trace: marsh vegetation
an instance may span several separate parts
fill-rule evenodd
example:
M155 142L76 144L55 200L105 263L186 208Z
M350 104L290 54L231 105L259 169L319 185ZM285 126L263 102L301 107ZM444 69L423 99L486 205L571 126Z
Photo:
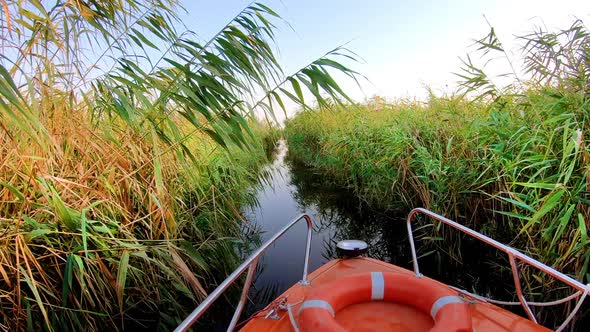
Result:
M4 330L86 331L132 328L171 330L237 264L240 206L251 201L250 187L259 182L258 172L267 159L263 147L273 140L268 130L251 116L257 112L271 118L285 97L300 106L313 100L324 105L324 98L345 97L327 69L354 74L333 59L347 52L339 48L288 75L284 73L275 55L274 31L281 18L265 4L253 3L240 12L210 38L202 38L184 27L177 14L182 8L175 0L91 1L59 1L54 3L35 1L1 1L0 112L0 314Z
M351 191L372 208L387 211L404 211L421 206L435 211L522 250L540 260L585 282L589 280L590 245L588 235L590 212L588 163L590 156L588 141L590 105L590 37L584 23L576 21L567 29L554 32L540 31L518 38L522 45L522 57L510 58L492 28L486 37L475 42L476 53L466 57L459 72L460 89L453 94L437 95L431 93L427 101L405 100L388 100L376 97L361 105L333 106L302 112L287 122L285 131L292 156L334 184ZM561 286L534 271L524 273L531 299L547 299L552 297L550 290ZM460 259L459 239L442 227L429 227L422 235ZM499 76L511 83L502 86L472 59L481 57L481 61L503 61L509 70ZM514 71L516 61L523 64L524 72Z

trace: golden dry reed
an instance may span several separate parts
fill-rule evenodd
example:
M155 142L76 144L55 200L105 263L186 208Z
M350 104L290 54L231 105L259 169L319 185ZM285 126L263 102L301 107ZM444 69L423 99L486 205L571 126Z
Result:
M346 98L327 69L355 77L355 73L332 59L348 52L340 47L289 75L284 74L274 54L274 30L281 17L263 3L253 3L238 13L212 37L204 40L184 27L176 14L183 10L175 0L23 1L4 0L0 2L0 214L0 326L2 330L90 331L140 328L170 330L205 297L207 293L235 267L239 243L237 239L241 205L252 200L250 188L259 181L259 169L266 160L263 144L268 146L270 129L256 122L252 114L263 114L271 121L276 107L283 108L283 97L306 108L304 97L323 106L328 98Z

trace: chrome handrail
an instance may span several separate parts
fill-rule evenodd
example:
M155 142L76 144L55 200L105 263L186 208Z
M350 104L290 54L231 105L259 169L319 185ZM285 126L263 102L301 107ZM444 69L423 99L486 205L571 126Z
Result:
M302 214L292 220L254 252L207 297L201 303L174 331L176 332L187 331L221 295L225 290L237 280L247 268L248 272L241 296L240 301L237 306L227 331L233 331L237 323L246 302L248 293L259 258L267 249L271 245L293 226L303 219L307 222L307 234L303 272L302 280L299 282L303 285L310 285L307 278L313 225L311 218L306 214Z
M469 228L436 213L423 208L415 208L408 214L407 221L407 226L409 239L412 252L414 272L417 277L423 276L419 271L419 266L413 236L411 222L415 215L422 214L441 222L485 243L494 247L508 255L518 298L527 315L532 321L537 322L529 306L522 293L516 258L563 282L581 293L588 292L588 287L582 283L512 248ZM584 297L579 300L583 301Z

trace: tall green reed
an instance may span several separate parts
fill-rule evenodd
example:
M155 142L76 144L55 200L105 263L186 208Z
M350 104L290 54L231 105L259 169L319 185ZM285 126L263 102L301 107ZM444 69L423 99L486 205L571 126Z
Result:
M333 181L354 191L357 195L377 208L406 210L416 206L425 206L516 246L557 268L584 280L588 278L589 247L588 242L588 148L586 143L588 104L589 39L587 29L579 20L569 28L558 32L538 31L518 38L523 42L522 55L523 73L516 70L519 59L511 59L492 28L487 36L475 42L475 52L465 59L459 75L461 89L451 96L437 97L433 95L425 102L396 101L388 103L378 99L363 105L302 112L287 123L286 132L293 156L331 177ZM494 76L483 66L490 61L501 61L507 70ZM550 282L534 274L526 274L529 285ZM501 84L506 77L510 78L509 84Z

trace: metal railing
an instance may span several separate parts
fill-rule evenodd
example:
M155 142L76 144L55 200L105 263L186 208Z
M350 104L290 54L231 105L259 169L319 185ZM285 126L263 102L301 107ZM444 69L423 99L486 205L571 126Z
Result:
M233 316L227 331L233 331L239 319L246 302L249 291L259 258L266 250L292 227L301 220L305 220L307 224L307 234L303 272L302 280L299 282L303 285L310 285L307 278L313 225L310 217L306 214L302 214L292 220L254 252L204 300L175 330L174 332L187 331L221 295L230 286L248 269L247 276L242 291L241 297Z
M417 277L421 277L413 236L411 223L414 217L418 214L422 214L441 222L485 243L494 247L508 255L517 295L521 305L531 321L538 323L523 295L518 270L516 259L520 260L561 281L578 291L577 295L588 293L588 287L580 282L540 262L508 246L445 217L423 208L415 208L409 214L407 218L407 226L409 239L412 252L414 272ZM584 295L579 301L583 301L585 297Z

